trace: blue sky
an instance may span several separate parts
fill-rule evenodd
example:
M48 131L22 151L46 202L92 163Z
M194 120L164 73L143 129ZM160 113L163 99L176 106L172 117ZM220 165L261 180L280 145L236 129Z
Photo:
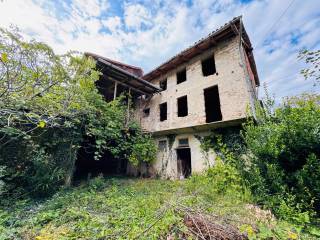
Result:
M320 0L314 0L207 0L137 0L131 1L107 0L0 0L0 27L8 28L12 24L18 26L26 39L34 38L39 41L45 42L54 48L57 53L63 53L69 50L89 51L130 64L140 66L147 72L233 18L242 14L245 26L253 44L255 57L261 82L266 83L270 92L275 95L278 100L282 97L298 94L307 91L320 92L320 86L314 87L314 81L306 80L298 73L304 66L297 58L298 51L303 48L312 49L320 49ZM263 92L261 87L260 93L262 97Z

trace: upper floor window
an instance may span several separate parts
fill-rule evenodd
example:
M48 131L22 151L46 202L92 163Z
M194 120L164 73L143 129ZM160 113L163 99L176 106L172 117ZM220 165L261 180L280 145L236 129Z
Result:
M188 115L188 111L187 96L184 96L177 99L178 114L178 117L183 117Z
M143 115L144 117L148 117L150 114L150 108L145 108L143 111Z
M186 76L186 68L184 68L184 69L178 72L177 71L176 77L177 75L177 84L179 84L185 81L186 81L187 77Z
M202 60L201 64L202 66L202 70L203 76L207 76L212 75L216 73L215 60L213 55L209 57L203 60Z
M160 87L163 91L167 89L167 79L163 79L165 80L161 80L159 86L160 84Z
M159 105L160 111L160 121L164 121L167 120L167 103L166 102Z
M220 103L219 90L217 85L215 86L214 86L204 89L205 111L206 115L206 122L208 123L217 121L221 121L222 119L221 105Z

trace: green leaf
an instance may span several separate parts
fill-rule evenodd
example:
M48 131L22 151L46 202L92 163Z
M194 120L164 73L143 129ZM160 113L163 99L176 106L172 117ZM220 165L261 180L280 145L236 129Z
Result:
M1 56L2 61L5 63L9 62L8 61L8 57L7 53L2 53Z
M40 128L44 128L46 126L46 122L44 121L40 121L38 124L39 129Z

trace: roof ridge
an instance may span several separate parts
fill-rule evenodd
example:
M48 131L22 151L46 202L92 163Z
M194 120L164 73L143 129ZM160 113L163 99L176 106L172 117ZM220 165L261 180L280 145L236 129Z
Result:
M142 71L144 70L140 67L135 66L125 63L115 60L108 58L94 53L88 52L83 53L86 55L95 56L95 57L103 59L109 62L113 62L113 63L122 65L132 68L139 70L143 70Z

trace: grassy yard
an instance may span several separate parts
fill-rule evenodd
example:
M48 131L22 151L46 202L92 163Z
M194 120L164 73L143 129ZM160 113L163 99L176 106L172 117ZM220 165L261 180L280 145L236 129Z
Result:
M35 239L39 240L60 239L190 239L196 239L197 233L199 239L210 239L211 234L203 230L205 221L205 228L219 226L244 233L243 238L258 239L271 239L267 237L276 237L273 239L313 239L309 236L303 236L287 223L276 220L269 211L264 211L250 204L251 195L245 191L238 192L233 190L229 192L219 193L204 177L196 176L184 181L172 181L155 179L99 178L94 179L89 182L73 188L63 190L48 199L37 202L28 200L17 202L14 206L3 208L0 212L0 239Z

